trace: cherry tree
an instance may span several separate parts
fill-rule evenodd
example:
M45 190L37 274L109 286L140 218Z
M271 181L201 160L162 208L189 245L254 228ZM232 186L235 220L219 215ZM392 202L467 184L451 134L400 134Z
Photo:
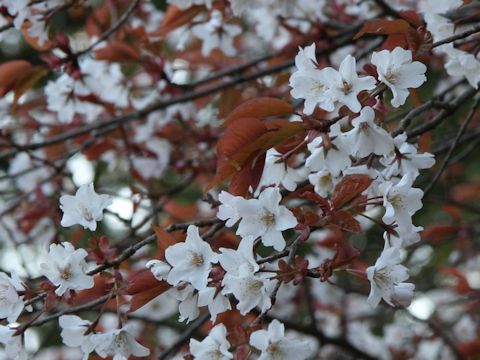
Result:
M0 0L0 162L0 359L266 359L474 359L480 357L479 316L480 263L478 233L480 187L476 152L479 142L480 4L470 0L103 0Z

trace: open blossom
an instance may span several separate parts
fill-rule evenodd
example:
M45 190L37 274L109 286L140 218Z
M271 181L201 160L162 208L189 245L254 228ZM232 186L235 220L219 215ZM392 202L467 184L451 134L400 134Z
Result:
M24 307L23 296L18 295L18 291L24 291L25 289L17 275L13 272L10 278L6 273L0 272L0 319L4 319L6 318L9 323L15 322L21 313Z
M233 56L237 52L233 44L233 39L242 32L241 26L230 24L225 24L222 15L220 11L214 10L211 14L211 18L207 23L195 25L192 29L194 36L202 40L202 53L204 56L208 56L212 50L217 48L219 49L228 56Z
M354 57L350 55L348 55L341 63L338 71L332 68L326 68L324 69L328 87L334 99L345 105L353 112L359 112L361 109L361 105L357 97L361 91L370 90L374 89L376 85L376 80L370 76L359 77L356 71L356 61Z
M159 260L151 260L146 263L146 267L150 270L156 279L160 281L168 279L167 278L168 274L170 271L172 267L167 263L163 261Z
M242 218L237 230L237 234L243 237L248 236L253 236L254 238L261 237L263 245L272 246L279 251L284 249L286 244L281 231L293 228L297 225L297 221L293 213L284 206L279 204L282 198L279 189L270 187L262 191L257 199L251 199L237 203L238 211Z
M232 227L240 220L241 216L238 210L238 203L248 201L240 196L235 196L225 191L223 191L219 194L218 198L221 203L218 210L217 217L222 220L226 221L225 225L228 227Z
M96 352L100 357L104 358L108 356L112 356L114 360L128 360L132 355L138 357L145 357L150 354L150 350L137 342L131 332L133 332L128 324L122 328L109 331L105 333L98 333L94 334L89 338Z
M334 176L338 176L343 171L351 165L351 160L349 156L349 150L345 143L341 133L339 124L338 123L330 128L330 138L329 140L330 144L327 144L322 136L317 137L307 145L309 151L312 154L306 158L305 166L312 172L317 171L326 170Z
M416 61L412 62L412 52L409 50L405 50L397 46L393 51L383 50L379 52L374 52L371 61L377 68L379 80L388 86L392 92L393 96L391 103L393 107L398 107L404 104L409 94L408 89L420 87L426 80L425 72L427 68L423 63Z
M366 272L371 285L371 290L367 301L373 307L377 306L382 298L391 306L399 305L408 306L413 298L414 284L403 282L409 278L408 270L405 266L401 265L400 252L398 248L393 247L384 249L374 266L367 268Z
M256 274L252 272L249 264L243 264L238 270L237 274L226 274L222 282L224 287L222 292L225 294L232 294L238 301L237 308L243 316L249 312L249 311L258 306L262 312L270 308L272 304L270 295L274 288L275 282L269 279L271 275L264 273L260 274Z
M219 324L210 330L209 335L200 342L195 339L190 339L190 351L196 360L224 360L233 358L233 355L227 350L230 348L230 344L226 338L227 330L223 324Z
M313 173L308 176L309 181L314 187L314 191L322 197L327 197L332 194L335 185L339 178L334 177L328 169L323 169L319 171L314 173Z
M419 170L431 168L435 163L434 155L429 153L418 153L416 146L407 142L407 137L405 133L397 136L394 140L396 150L384 155L379 161L386 167L383 173L386 178L390 178L393 176L411 174L415 179L419 174Z
M90 321L82 319L75 315L62 315L59 319L59 324L62 330L61 333L62 340L64 344L70 347L80 347L83 353L85 358L94 350L94 346L90 340L90 334L86 335L85 334L91 325Z
M303 174L303 168L295 169L289 166L284 161L280 161L282 155L273 148L267 151L266 156L264 169L257 190L258 191L264 186L269 186L273 185L276 186L283 185L284 188L290 191L294 191L297 187L297 183L302 181L305 177Z
M69 227L78 224L95 232L97 225L96 221L101 221L103 218L103 212L105 208L112 204L112 200L110 196L97 194L94 189L93 183L80 186L75 195L63 195L60 199L60 207L63 212L63 216L60 224L65 227Z
M210 286L203 289L198 292L198 301L197 303L198 307L207 306L210 314L212 323L215 323L217 315L231 309L230 299L226 296L214 286Z
M165 259L172 267L167 277L167 282L175 286L182 281L191 283L194 288L198 290L204 289L207 285L212 263L218 263L217 254L213 252L209 244L200 237L198 227L190 225L187 230L187 236L185 242L178 243L167 248L165 252Z
M54 292L61 297L67 290L80 290L92 288L94 285L93 277L86 275L86 271L87 265L85 259L88 254L84 249L79 249L75 250L73 246L66 241L61 244L51 244L48 255L48 262L40 264L42 274L48 278L52 283L58 287Z
M417 188L412 188L414 178L410 174L406 174L396 185L392 181L387 181L379 185L379 190L383 196L383 205L386 210L382 219L386 224L390 224L396 222L398 226L398 231L400 235L413 232L412 216L422 207L421 199L423 196L423 191Z
M305 100L304 105L304 113L310 115L314 112L316 105L327 111L334 111L334 101L330 91L328 91L326 75L325 71L318 69L318 65L315 52L315 43L305 48L300 48L298 53L295 58L295 63L297 70L291 75L290 79L291 95L295 98Z
M27 360L27 355L23 347L22 342L22 336L14 336L17 330L5 325L0 325L0 342L4 347L4 353L2 359L15 360Z
M390 152L394 150L393 140L390 134L374 122L375 118L375 111L370 107L364 107L359 116L352 120L353 129L343 134L344 142L352 155L362 158L368 156L373 153L378 155L382 155Z
M237 250L222 248L219 249L221 253L219 256L219 261L221 266L228 274L233 275L237 275L240 267L245 264L249 267L252 272L255 272L259 270L259 266L255 260L254 255L254 251L253 247L255 239L253 236L247 236L241 240Z
M267 330L258 330L252 333L250 337L250 345L251 345L262 352L258 360L292 360L290 359L303 360L309 358L312 354L312 350L307 342L296 339L286 338L284 325L275 318L269 325Z

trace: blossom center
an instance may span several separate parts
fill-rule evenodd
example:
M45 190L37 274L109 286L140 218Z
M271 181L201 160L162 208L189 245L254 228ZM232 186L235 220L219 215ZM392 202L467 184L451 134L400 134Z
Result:
M66 265L65 267L59 269L61 279L65 280L69 280L70 279L72 274L71 267L70 265Z
M282 354L281 350L277 344L276 343L272 343L268 346L267 351L273 358L280 357Z
M398 75L392 68L388 68L388 69L385 75L385 79L392 84L394 84L398 79Z
M247 290L250 294L254 294L259 292L263 285L263 284L261 281L257 280L251 280L247 286Z
M92 221L93 219L93 215L91 211L88 208L84 207L82 209L82 214L83 218L87 221Z
M319 178L319 185L322 187L330 187L330 186L332 183L332 178L331 174L327 174L322 176Z
M343 81L343 86L342 90L345 95L348 95L352 90L352 85L346 81Z
M273 225L275 222L275 215L272 213L268 211L265 211L265 212L261 219L263 223L267 226Z
M388 287L391 282L391 274L389 269L385 268L379 270L375 269L374 275L373 277L375 281L379 287L384 288Z
M203 255L199 253L191 252L190 259L190 264L193 266L199 267L203 265L204 264L204 260Z

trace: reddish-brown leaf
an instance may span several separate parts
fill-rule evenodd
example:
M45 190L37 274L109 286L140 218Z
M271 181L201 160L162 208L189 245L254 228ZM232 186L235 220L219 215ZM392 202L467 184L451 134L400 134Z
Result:
M171 287L168 283L163 282L153 288L137 294L132 297L129 312L133 312L142 307L149 302L166 291Z
M32 64L27 61L23 60L13 60L4 63L0 65L0 89L8 86L12 86L26 74L32 68Z
M402 34L406 34L411 28L410 24L406 21L402 19L391 20L381 19L374 19L366 22L357 34L355 35L354 40L357 39L366 34L378 34L383 35Z
M333 269L339 268L349 264L358 257L360 256L360 251L355 248L347 243L343 241L335 243L336 252L333 259L331 264Z
M170 32L188 23L200 13L200 12L206 8L204 6L196 5L184 10L180 9L174 5L170 5L167 10L159 29L151 33L151 35L156 36L165 36Z
M158 226L154 225L152 225L152 227L157 237L157 246L162 259L164 259L165 250L169 247L179 242L178 241L172 234L171 234L166 231L162 228Z
M242 100L242 96L240 91L235 88L230 88L225 90L220 97L219 102L219 109L218 118L222 119L226 117L237 107L238 107Z
M129 295L134 295L145 291L155 287L162 283L158 280L157 280L149 269L143 269L132 275L128 281L128 286L125 290L125 293Z
M24 74L15 84L13 89L14 93L13 106L15 108L21 96L25 93L31 88L40 80L48 74L49 72L47 68L43 66L36 66L27 70Z
M328 219L330 224L337 226L344 230L354 233L361 233L361 226L359 222L348 212L343 210L339 210L330 214Z
M460 229L459 226L455 225L440 224L436 224L427 227L422 233L422 238L433 243L444 241L457 234Z
M358 196L369 187L372 182L372 179L366 175L360 174L358 175L353 175L345 176L340 183L335 186L334 191L332 197L332 203L335 209L340 209L345 205L349 203Z
M114 40L109 43L104 47L95 51L96 58L99 60L103 60L111 62L134 62L140 60L141 57L138 49L132 45L121 41Z
M299 194L298 196L302 198L307 199L319 205L324 214L330 213L331 207L328 201L317 194L313 192L309 191L305 191L305 192Z
M294 109L292 105L280 99L268 97L261 97L248 100L237 107L231 112L225 120L223 125L227 126L233 122L245 118L265 118L271 116L286 116L294 113Z

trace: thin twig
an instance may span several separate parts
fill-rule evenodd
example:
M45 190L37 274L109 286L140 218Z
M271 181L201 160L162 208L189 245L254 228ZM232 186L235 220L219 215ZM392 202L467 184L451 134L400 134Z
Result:
M447 166L452 155L461 137L465 131L473 117L478 108L480 101L480 97L477 96L474 104L465 120L457 133L453 142L451 145L449 150L431 182L427 185L424 191L424 198L430 193L433 188L440 178L443 172Z

